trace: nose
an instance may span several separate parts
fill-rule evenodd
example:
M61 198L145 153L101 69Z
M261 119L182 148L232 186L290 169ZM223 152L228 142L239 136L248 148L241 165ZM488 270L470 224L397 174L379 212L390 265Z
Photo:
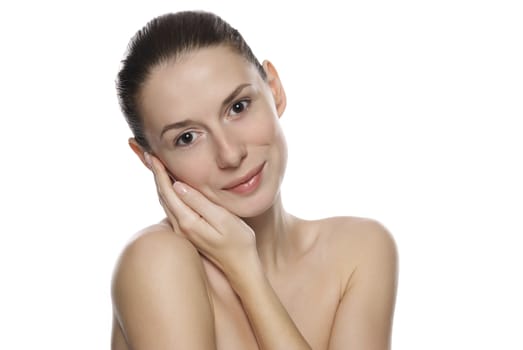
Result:
M231 133L222 133L218 135L215 134L216 156L216 161L219 168L224 169L232 168L236 168L240 166L243 160L247 155L246 145L238 135L234 135Z

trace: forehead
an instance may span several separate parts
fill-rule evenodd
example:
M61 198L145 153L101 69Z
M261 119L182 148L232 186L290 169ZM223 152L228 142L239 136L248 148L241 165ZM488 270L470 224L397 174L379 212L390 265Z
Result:
M159 64L151 72L143 87L140 97L141 110L147 124L158 119L170 119L170 116L187 117L195 117L190 114L206 113L205 108L216 108L216 104L220 104L227 95L231 93L238 85L247 83L258 87L263 82L255 66L230 48L223 46L218 46L199 49L189 52L176 59Z

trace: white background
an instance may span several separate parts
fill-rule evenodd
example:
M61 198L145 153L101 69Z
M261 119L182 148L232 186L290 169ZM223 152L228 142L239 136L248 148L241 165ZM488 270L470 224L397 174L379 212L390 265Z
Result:
M290 159L283 191L287 210L305 218L339 215L375 217L392 231L400 251L400 277L393 338L394 349L523 349L523 265L521 236L523 232L523 126L523 13L519 1L351 1L289 2L275 1L202 2L194 1L92 2L20 1L0 4L0 104L2 165L0 187L0 349L109 349L111 321L110 282L113 265L126 240L139 229L160 219L162 212L156 199L152 177L126 145L130 133L116 103L114 81L129 38L153 16L183 9L204 9L217 12L242 32L259 59L269 58L278 68L288 95L288 108L282 120L289 144Z

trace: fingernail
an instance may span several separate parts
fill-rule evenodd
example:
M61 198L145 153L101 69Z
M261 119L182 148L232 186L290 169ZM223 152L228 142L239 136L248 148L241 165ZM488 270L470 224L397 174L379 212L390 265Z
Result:
M180 182L178 181L176 181L173 185L173 187L176 193L180 195L184 195L188 193L187 187Z

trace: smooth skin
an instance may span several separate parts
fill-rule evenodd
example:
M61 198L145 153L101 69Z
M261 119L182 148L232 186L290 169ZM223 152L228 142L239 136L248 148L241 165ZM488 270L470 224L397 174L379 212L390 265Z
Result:
M311 221L296 218L284 210L279 191L286 165L286 146L278 121L286 107L286 97L276 70L268 60L263 65L269 79L263 81L254 67L227 47L218 46L192 51L181 59L157 66L144 86L141 98L147 137L151 144L151 156L131 139L131 148L154 174L159 197L167 216L165 220L143 230L126 246L115 269L112 289L114 312L112 349L127 349L272 349L389 349L397 281L397 253L393 239L386 229L374 220L349 217L340 217ZM226 189L228 184L260 165L264 163L259 186L250 194L239 194ZM173 186L168 171L178 180ZM164 126L178 124L166 131Z

